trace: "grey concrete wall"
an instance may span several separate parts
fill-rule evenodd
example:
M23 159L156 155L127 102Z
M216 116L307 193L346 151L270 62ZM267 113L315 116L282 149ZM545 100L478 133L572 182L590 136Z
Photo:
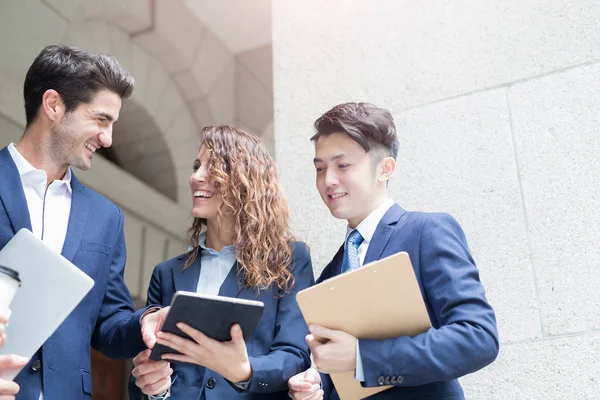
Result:
M489 298L496 311L502 344L499 359L487 369L461 379L469 399L597 399L600 388L600 364L595 359L600 349L600 280L599 267L600 217L594 211L600 203L600 139L600 2L595 0L447 1L351 0L326 2L311 0L300 2L273 2L275 146L285 190L290 201L295 233L310 244L317 275L343 241L345 223L332 218L318 196L314 183L313 146L309 143L314 119L332 106L345 101L368 101L391 110L398 126L400 145L398 168L389 186L392 197L407 209L451 212L465 230Z

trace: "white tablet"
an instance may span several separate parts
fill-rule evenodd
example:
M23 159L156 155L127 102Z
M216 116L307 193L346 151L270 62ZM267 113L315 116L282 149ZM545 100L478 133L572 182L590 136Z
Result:
M11 304L11 316L6 331L8 340L0 350L0 355L15 354L30 358L54 332L93 287L95 281L61 255L57 253L37 238L28 229L21 229L6 245L0 252L0 264L13 269L19 273L21 284ZM17 376L21 369L0 370L0 378L12 380Z

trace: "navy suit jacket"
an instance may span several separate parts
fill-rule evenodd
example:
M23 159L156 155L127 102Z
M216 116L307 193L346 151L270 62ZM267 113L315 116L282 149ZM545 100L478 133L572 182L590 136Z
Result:
M402 337L383 340L359 339L359 346L365 378L363 386L368 387L391 384L395 387L374 395L369 399L421 399L464 399L464 394L457 378L482 368L491 363L498 355L499 345L494 311L487 301L483 287L480 282L478 270L470 253L464 233L454 218L447 214L435 213L407 212L395 203L387 212L379 223L367 251L364 264L404 251L408 253L432 324L431 330L413 337ZM343 250L343 245L332 261L327 265L317 282L323 281L340 273ZM328 375L321 374L326 399L339 399Z
M171 362L173 371L171 393L172 398L189 400L208 399L287 399L287 380L292 376L309 368L311 364L308 347L305 341L308 330L295 299L296 293L314 284L314 278L309 251L305 244L298 242L294 244L293 260L289 270L294 274L295 283L290 293L280 296L275 286L259 292L255 289L245 288L239 283L237 264L233 267L220 288L219 295L223 296L262 301L264 305L264 312L252 336L246 342L247 349L252 369L252 377L249 387L244 391L235 388L220 375L209 369L193 364ZM201 266L201 256L197 257L193 264L184 270L185 254L158 265L154 270L148 291L148 304L169 305L176 291L180 290L196 292ZM132 377L130 381L130 398L136 400L146 398L135 385Z
M144 309L135 314L129 292L122 278L126 256L123 229L123 215L120 209L103 196L84 186L72 175L72 203L62 255L90 276L96 282L90 292L44 344L15 380L21 387L21 392L16 396L18 400L37 400L43 383L45 400L65 399L74 400L91 398L92 388L90 370L90 346L113 358L131 358L145 348L141 338L139 318ZM28 208L19 173L6 146L0 153L0 250L22 228L32 229ZM41 362L42 367L35 372L32 368L32 361ZM45 300L31 298L32 302Z

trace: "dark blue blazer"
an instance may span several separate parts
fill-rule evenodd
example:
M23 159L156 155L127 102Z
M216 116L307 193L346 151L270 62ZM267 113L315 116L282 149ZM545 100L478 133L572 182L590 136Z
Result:
M139 318L144 309L134 314L131 296L122 278L126 256L123 229L123 215L120 209L103 196L84 186L72 175L72 202L67 232L62 255L90 276L96 283L91 291L43 345L30 362L17 377L16 381L21 387L21 391L17 396L17 400L37 400L43 383L45 399L90 399L92 390L90 370L90 345L112 358L130 358L145 348L141 338ZM7 148L0 150L0 248L4 247L20 228L32 229L30 218L20 176ZM41 368L31 368L34 361L41 364ZM44 301L44 299L32 299L31 302Z
M287 380L292 376L311 367L309 349L305 341L308 330L295 299L296 293L314 284L314 278L309 251L305 244L298 242L294 244L293 260L290 269L294 276L295 283L290 293L279 297L275 286L263 291L242 287L239 282L237 265L233 267L220 288L219 295L223 296L262 301L264 305L264 312L252 336L246 343L248 353L252 369L252 379L246 392L237 390L219 374L207 368L193 364L171 362L173 370L171 394L173 399L270 399L287 399ZM154 270L148 291L148 304L169 305L176 291L180 290L196 292L201 266L201 256L197 257L193 264L184 270L185 254L158 265ZM140 390L135 386L133 377L130 381L130 398L136 400L145 398Z
M481 369L492 362L498 354L499 344L494 311L487 301L477 268L469 250L464 233L454 218L447 214L435 213L407 212L395 203L384 216L378 225L368 249L364 264L404 251L409 254L433 327L425 333L412 337L402 337L385 340L358 340L365 378L364 387L394 384L395 387L370 397L370 399L403 400L464 399L464 394L457 378ZM318 281L323 281L340 273L343 250L343 245L331 262L327 265ZM322 374L325 399L340 399L328 375Z

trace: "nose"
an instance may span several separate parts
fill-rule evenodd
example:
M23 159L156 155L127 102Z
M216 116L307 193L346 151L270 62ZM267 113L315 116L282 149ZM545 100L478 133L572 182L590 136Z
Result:
M191 174L191 180L194 184L195 182L204 183L206 180L206 175L204 171L204 168L200 168Z
M334 169L332 168L328 168L325 172L325 182L326 186L331 187L329 186L334 186L338 185L339 181L336 174Z
M110 127L104 131L98 134L98 138L100 142L101 145L106 148L110 147L112 144L112 126Z

